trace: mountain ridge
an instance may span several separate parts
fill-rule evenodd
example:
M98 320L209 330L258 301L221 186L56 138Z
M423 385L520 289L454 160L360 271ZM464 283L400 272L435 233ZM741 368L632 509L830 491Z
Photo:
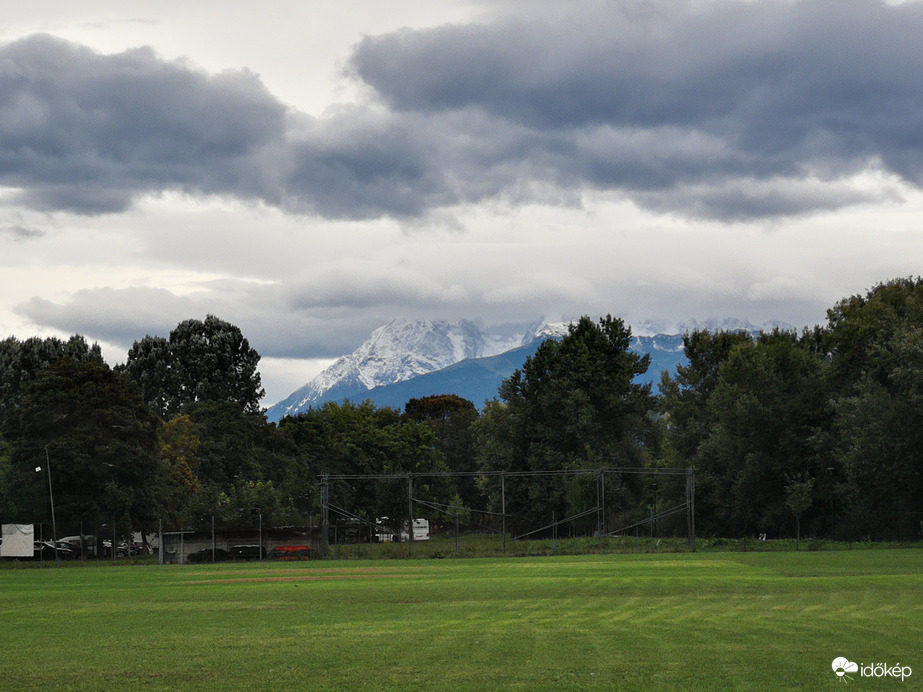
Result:
M285 415L293 414L325 401L356 397L382 386L391 385L444 369L458 362L495 356L552 336L562 336L566 331L566 323L536 322L524 331L508 336L500 336L483 332L471 321L450 322L439 320L408 321L399 319L377 328L363 344L350 354L344 355L306 384L267 410L269 420L279 420Z
M498 336L483 332L472 322L465 320L459 322L395 320L373 331L369 338L352 353L342 357L312 380L266 411L268 420L277 421L286 415L293 415L329 401L363 401L368 399L381 406L403 407L409 399L435 394L456 394L470 400L479 408L489 399L495 396L501 382L524 364L545 338L562 338L567 332L568 323L536 322L510 336ZM669 370L685 361L681 335L673 334L632 336L630 350L651 356L651 368L635 381L657 385L662 370Z

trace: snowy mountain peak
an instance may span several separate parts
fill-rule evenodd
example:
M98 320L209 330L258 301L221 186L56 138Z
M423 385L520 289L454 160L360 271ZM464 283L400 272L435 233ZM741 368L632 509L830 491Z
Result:
M458 322L397 319L374 330L366 341L352 353L341 357L337 361L283 401L270 408L269 416L275 418L305 410L334 388L356 398L361 398L363 393L380 386L393 384L442 369L464 360L493 356L544 338L564 336L568 325L561 323L551 324L543 321L537 322L525 330L509 336L500 336L483 333L472 321L464 320Z

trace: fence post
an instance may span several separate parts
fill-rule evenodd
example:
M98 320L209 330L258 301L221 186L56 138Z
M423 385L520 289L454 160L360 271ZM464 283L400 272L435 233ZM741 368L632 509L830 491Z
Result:
M409 555L413 557L414 536L413 513L413 494L412 473L408 473L408 497L409 519L408 518L409 526Z
M328 540L328 522L329 518L328 503L329 496L328 479L328 474L322 474L321 493L321 557L325 558L327 554Z
M687 504L687 518L688 540L689 546L694 553L695 550L695 528L694 505L695 477L694 472L694 467L687 468L686 488Z
M605 472L603 469L602 473L601 484L602 493L601 497L602 503L602 529L604 535L608 533L607 528L607 523L605 499Z
M602 492L602 471L601 468L597 476L597 528L598 546L601 551L602 548L603 537L602 522L602 509L603 505Z
M507 549L506 544L507 540L506 529L505 493L505 473L501 472L501 511L502 523L503 545L503 554L506 555Z

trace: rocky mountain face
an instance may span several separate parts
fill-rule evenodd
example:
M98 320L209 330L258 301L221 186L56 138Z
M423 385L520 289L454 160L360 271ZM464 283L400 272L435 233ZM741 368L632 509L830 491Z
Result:
M357 350L341 358L305 385L267 411L269 420L277 420L331 400L339 401L348 398L354 401L365 400L367 393L377 388L407 381L422 375L438 371L460 362L492 357L552 337L560 337L566 333L566 324L539 323L520 333L508 336L500 336L482 332L473 322L421 321L396 320L375 330Z

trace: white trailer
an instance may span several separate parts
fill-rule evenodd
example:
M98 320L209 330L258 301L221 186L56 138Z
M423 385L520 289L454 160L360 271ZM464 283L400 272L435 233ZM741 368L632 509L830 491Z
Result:
M387 516L377 519L375 529L376 537L378 542L405 542L410 540L407 522L403 522L399 532L395 534L395 527L389 524ZM428 520L419 518L413 520L413 541L424 541L430 539L430 526Z

